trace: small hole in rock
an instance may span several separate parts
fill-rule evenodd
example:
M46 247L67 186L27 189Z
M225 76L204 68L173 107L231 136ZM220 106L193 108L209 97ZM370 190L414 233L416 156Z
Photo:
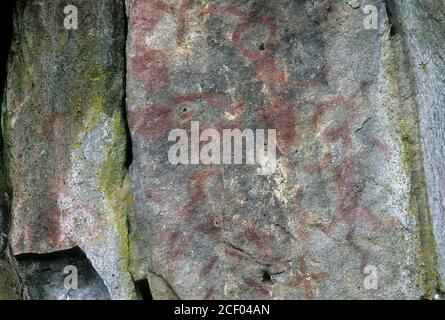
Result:
M261 43L259 47L259 50L263 51L264 49L265 51L265 44L263 43Z
M263 283L271 283L272 281L271 276L268 271L263 271L263 280L262 278Z

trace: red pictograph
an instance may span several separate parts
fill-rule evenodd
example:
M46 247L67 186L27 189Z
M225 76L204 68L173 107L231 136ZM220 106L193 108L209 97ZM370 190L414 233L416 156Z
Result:
M229 94L212 91L208 92L173 93L165 105L157 105L153 103L156 94L170 88L172 66L167 53L157 49L145 48L145 34L153 31L166 14L173 15L177 24L175 44L180 47L186 44L188 26L192 18L206 19L214 15L230 16L239 20L232 33L233 50L248 61L258 81L262 83L262 91L267 93L267 100L255 120L265 128L278 128L279 157L288 158L297 142L297 125L296 112L301 106L301 101L290 100L286 92L291 86L304 90L318 87L332 71L332 66L327 64L321 67L317 75L310 79L295 79L281 70L274 53L278 40L279 27L274 18L260 10L261 1L255 0L247 12L239 9L235 1L227 1L223 4L208 3L204 6L197 0L183 0L176 8L158 0L148 1L136 0L133 6L133 20L135 57L131 61L135 78L146 84L146 105L134 107L129 111L129 121L136 135L147 143L154 144L165 138L169 130L180 127L196 115L196 111L186 110L179 117L173 115L178 108L189 102L203 101L207 106L216 110L222 110L232 105L240 128L244 125L245 101L232 101ZM294 201L295 213L298 219L295 234L304 241L304 253L311 249L307 245L313 230L317 229L328 235L342 223L349 227L345 241L359 254L361 273L368 260L369 253L357 244L355 234L358 223L366 223L376 230L390 226L363 205L359 169L350 150L356 142L352 134L358 111L353 99L340 96L333 96L325 100L311 103L310 123L313 127L314 139L319 139L323 146L338 144L342 150L342 159L335 161L331 151L323 152L312 165L287 164L289 171L300 170L309 176L326 175L335 192L334 214L330 222L325 224L315 221L315 213L305 209L302 204L306 190L299 190ZM220 178L220 171L205 171L189 174L187 185L188 199L178 214L179 219L191 225L197 232L220 242L223 238L221 227L209 226L218 214L214 212L207 213L208 221L200 223L194 219L197 209L208 200L203 186L213 179ZM313 283L330 277L327 272L311 273L305 255L298 258L297 276L291 281L292 286L304 286L306 298L314 298ZM274 257L268 253L269 235L252 227L247 227L244 236L247 242L269 261L273 262ZM171 257L177 258L192 243L194 236L179 230L171 235L168 245ZM260 26L267 33L260 47L252 48L243 41L245 35ZM218 256L214 256L202 267L201 276L206 277L211 273L218 260ZM338 112L342 119L322 128L323 119L331 112ZM263 295L269 294L262 284L248 277L244 284L257 289ZM247 260L246 256L231 248L225 248L225 254L240 261ZM385 144L375 138L372 143L385 155L390 156L391 152ZM335 11L335 4L325 0L325 11ZM213 287L206 292L206 298L212 297L214 293ZM225 127L224 121L219 121L218 126Z

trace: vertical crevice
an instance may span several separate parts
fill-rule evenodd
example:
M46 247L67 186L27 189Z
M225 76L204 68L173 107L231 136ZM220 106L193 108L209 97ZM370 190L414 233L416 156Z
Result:
M125 166L128 170L132 164L133 158L133 145L129 125L128 123L127 106L127 62L126 47L128 39L128 19L127 14L124 14L124 55L123 53L124 59L123 65L124 72L123 76L124 94L122 104L122 109L123 117L125 125L126 143L126 149ZM125 1L122 1L122 8L123 12L126 12L126 8Z
M10 221L11 202L12 192L6 164L3 118L6 107L7 69L8 62L13 36L13 10L16 0L4 0L0 6L0 20L2 36L2 46L0 50L0 100L1 104L0 111L0 198L0 291L0 299L21 299L25 295L25 291L20 279L17 264L13 256L8 243L8 236Z
M387 14L388 22L390 30L390 36L394 36L398 34L399 30L399 26L396 19L395 20L394 11L394 5L392 1L391 0L387 0L385 4L386 14Z
M8 58L12 41L13 33L13 8L16 0L6 0L1 3L0 18L3 45L0 52L0 97L1 101L0 116L1 129L0 134L0 179L1 177L0 186L0 211L2 214L0 217L0 234L2 230L7 231L9 222L10 204L11 193L9 180L7 174L5 159L5 147L3 121L3 113L5 108L6 100L7 68Z
M142 300L153 300L149 283L147 279L143 279L134 282L136 290L137 290Z
M4 0L1 5L0 16L0 20L2 36L2 41L3 45L0 52L0 82L2 97L6 86L6 74L7 62L12 38L13 28L13 19L12 17L13 7L15 3L15 0Z

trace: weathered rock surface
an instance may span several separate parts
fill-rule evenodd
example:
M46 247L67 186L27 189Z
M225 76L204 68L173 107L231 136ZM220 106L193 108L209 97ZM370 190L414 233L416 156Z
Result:
M69 0L78 9L78 29L64 29L66 2L49 0L16 0L13 37L9 55L6 94L2 102L0 152L0 299L228 299L413 299L437 297L444 288L445 272L444 118L445 91L444 68L445 2L434 0L338 0L237 0ZM222 134L224 129L277 129L277 165L271 175L258 175L257 169L267 166L267 158L256 159L257 164L170 164L170 130L183 129L192 140L192 122L198 120L201 132L211 128ZM77 267L78 289L65 288L66 266ZM377 8L376 29L365 29L369 6ZM203 142L190 148L209 147Z
M445 2L432 0L420 1L407 1L393 0L388 2L394 18L394 24L402 34L409 53L411 70L415 82L417 101L419 108L419 117L424 163L430 210L435 238L439 261L439 268L443 289L445 291L445 243L445 187L444 183L445 169L445 67L444 59L445 47Z
M128 243L126 226L131 203L131 199L125 165L127 143L124 114L125 8L122 1L114 0L85 1L77 0L69 2L77 7L79 14L79 26L77 30L64 29L64 2L48 0L44 1L20 0L16 2L14 17L14 32L8 70L7 98L4 129L8 169L14 194L12 203L10 241L14 255L29 253L48 253L68 249L77 246L82 249L103 280L113 298L125 299L135 297L133 286L128 269Z
M129 24L127 83L128 114L133 143L134 161L130 169L135 213L133 239L137 239L135 278L156 277L159 289L154 288L153 298L275 298L409 298L432 297L437 288L434 241L432 237L420 150L416 103L409 67L402 42L393 38L384 1L367 1L378 9L378 29L365 30L362 10L343 1L166 1L135 0L128 2ZM179 128L190 131L191 121L199 121L202 128L277 129L279 158L277 170L270 176L257 176L255 166L229 165L173 165L168 161L169 131ZM378 269L378 291L364 287L367 267Z
M22 282L27 289L27 294L30 298L35 299L72 300L92 299L99 300L107 300L111 298L108 290L103 281L86 257L78 247L67 251L58 252L50 254L40 255L23 255L18 257L19 269L22 278ZM76 267L77 275L74 280L66 277L72 273L67 267ZM74 285L72 281L77 281Z
M18 267L15 263L14 259L11 255L9 251L2 248L2 252L0 254L0 300L17 300L21 298L23 293L22 291L21 282L18 273Z

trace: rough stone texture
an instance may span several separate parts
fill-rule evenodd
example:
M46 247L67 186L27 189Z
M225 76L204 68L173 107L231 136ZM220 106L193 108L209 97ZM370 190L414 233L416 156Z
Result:
M403 35L411 60L411 69L415 80L417 95L424 162L430 207L436 244L438 248L445 248L445 186L444 182L445 170L445 58L445 1L441 0L411 0L407 1L391 0L389 5L393 12L395 26ZM442 288L445 292L445 250L438 250L439 264L439 269L442 281Z
M2 102L0 152L0 299L239 299L413 299L438 297L445 276L444 151L444 68L445 2L441 0L125 0L16 0L14 12L14 29L8 65L7 92ZM181 128L190 133L191 121L200 121L200 129L277 129L279 163L271 176L257 176L258 165L171 165L168 160L170 130ZM78 7L79 30L65 30L63 8L68 4ZM65 290L63 269L69 264L78 267L79 290ZM378 11L378 30L364 29L364 5L375 5ZM377 267L378 289L365 288L366 266Z
M0 300L19 300L22 296L22 287L20 279L18 273L18 267L15 262L15 260L7 249L2 249L2 252L0 254Z
M79 248L75 248L66 251L42 255L23 255L18 257L19 268L23 283L27 289L28 298L35 299L70 300L80 300L85 299L106 300L110 299L110 294L103 281L86 257ZM66 266L73 266L77 268L77 289L66 289L64 281L68 274L63 272Z
M364 30L364 13L356 6L344 1L264 1L136 0L126 2L129 19L129 40L127 44L127 105L134 157L130 170L135 212L131 238L135 244L135 279L149 278L154 298L258 298L262 299L339 298L347 299L368 298L432 298L437 289L434 241L432 237L420 150L416 102L403 44L392 36L385 1L366 1L378 8L378 30ZM272 176L257 176L255 166L231 165L171 165L167 157L171 143L167 139L169 131L176 128L189 129L191 121L199 121L202 128L249 128L278 129L279 166ZM378 291L364 288L365 268L369 264L378 268Z
M12 205L12 223L9 237L14 254L33 253L48 253L80 246L105 283L112 298L121 299L135 298L135 294L128 267L127 217L130 211L131 199L125 163L127 142L124 115L125 8L122 1L114 0L85 1L81 0L70 1L79 11L79 30L65 30L63 21L65 1L54 1L20 0L16 2L14 16L14 32L8 69L7 99L4 129L8 169L14 194Z

